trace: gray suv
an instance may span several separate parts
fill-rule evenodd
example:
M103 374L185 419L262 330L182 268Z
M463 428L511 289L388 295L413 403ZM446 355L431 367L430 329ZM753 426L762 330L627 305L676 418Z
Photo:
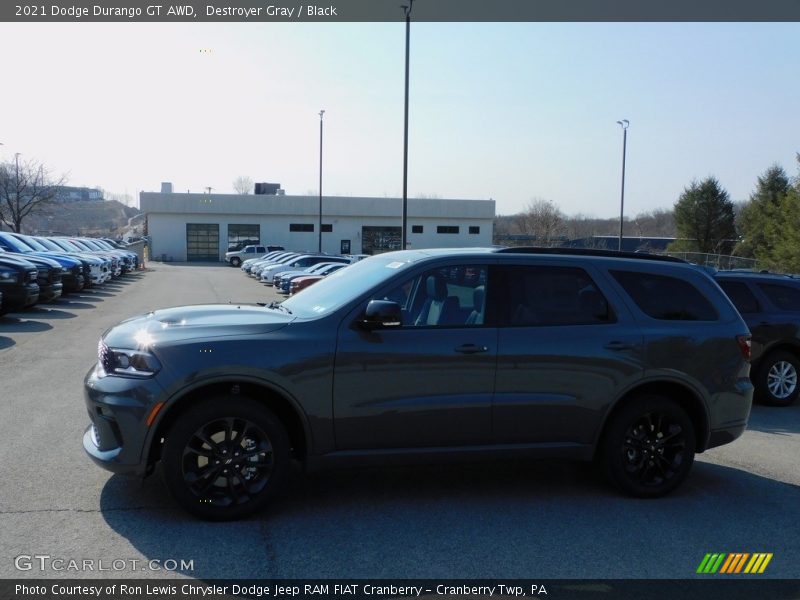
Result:
M610 480L624 492L643 498L664 495L676 487L689 473L695 453L733 441L745 431L754 391L749 377L749 332L739 313L708 274L679 260L638 254L512 248L402 251L371 257L339 271L279 305L202 305L159 310L122 322L105 333L99 343L99 358L85 379L85 398L91 422L82 440L87 453L98 465L113 471L146 475L159 460L167 486L185 510L206 519L234 519L257 511L283 484L293 458L311 467L432 460L458 456L507 457L513 455L598 460Z

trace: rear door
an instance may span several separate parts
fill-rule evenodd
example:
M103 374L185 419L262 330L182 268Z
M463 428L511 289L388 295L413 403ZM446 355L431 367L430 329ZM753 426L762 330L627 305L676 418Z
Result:
M490 274L493 287L490 296L490 316L498 322L498 360L496 390L493 408L493 434L497 443L538 443L578 449L591 443L604 413L620 391L642 377L643 339L631 315L620 301L614 289L590 268L550 261L545 264L528 263L497 266Z

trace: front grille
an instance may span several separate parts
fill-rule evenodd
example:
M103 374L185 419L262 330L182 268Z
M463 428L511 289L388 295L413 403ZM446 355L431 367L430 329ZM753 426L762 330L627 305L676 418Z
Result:
M50 274L50 270L46 267L39 267L37 268L38 278L43 280L44 281L48 281Z
M56 283L61 282L62 278L62 270L60 269L51 269L50 274L49 281L52 283Z

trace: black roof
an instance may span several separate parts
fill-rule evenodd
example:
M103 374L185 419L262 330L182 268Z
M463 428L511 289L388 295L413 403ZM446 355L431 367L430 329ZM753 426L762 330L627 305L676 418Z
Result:
M631 252L602 249L590 248L556 247L507 247L494 250L499 253L549 254L554 255L567 255L590 256L646 260L650 260L675 263L681 263L685 264L688 262L672 256L651 254L644 252Z

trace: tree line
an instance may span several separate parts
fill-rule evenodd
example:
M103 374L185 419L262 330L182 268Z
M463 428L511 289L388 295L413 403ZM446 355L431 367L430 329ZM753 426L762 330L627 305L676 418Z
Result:
M736 204L715 176L692 181L683 191L671 209L658 209L623 220L624 235L630 237L676 237L668 251L731 255L755 259L759 267L775 271L800 273L800 152L797 156L798 174L791 178L779 164L773 164L758 177L755 188L747 201ZM579 215L567 216L551 201L535 198L522 213L495 218L495 240L502 242L517 235L533 236L537 245L558 245L564 241L599 236L615 236L619 234L618 218L600 219Z

